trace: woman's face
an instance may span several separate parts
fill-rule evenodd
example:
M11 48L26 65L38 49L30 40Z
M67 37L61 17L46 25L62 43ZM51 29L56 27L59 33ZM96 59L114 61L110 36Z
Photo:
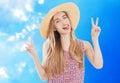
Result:
M61 34L65 34L70 33L71 29L70 21L67 15L65 15L67 14L63 12L59 12L55 14L53 18L53 22L55 29L56 30Z

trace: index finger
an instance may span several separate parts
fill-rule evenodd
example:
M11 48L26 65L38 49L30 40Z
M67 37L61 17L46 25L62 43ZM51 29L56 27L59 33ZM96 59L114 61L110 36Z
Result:
M91 21L93 27L94 25L94 21L92 16Z
M33 41L31 35L29 38L31 44L33 44Z

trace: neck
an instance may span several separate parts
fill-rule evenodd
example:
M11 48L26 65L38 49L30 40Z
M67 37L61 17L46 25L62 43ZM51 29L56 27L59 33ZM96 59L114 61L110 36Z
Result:
M70 41L70 35L68 34L64 35L61 35L61 44L64 51L69 51Z

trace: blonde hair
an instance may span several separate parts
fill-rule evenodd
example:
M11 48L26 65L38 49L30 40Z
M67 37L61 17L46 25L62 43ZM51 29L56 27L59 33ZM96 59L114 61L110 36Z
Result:
M48 48L46 48L47 52L47 57L44 67L45 67L45 71L46 71L48 77L54 77L52 76L56 75L60 74L63 70L65 62L65 56L64 56L62 47L60 39L60 34L56 31L52 30L54 29L53 21L52 23L53 19L54 18L52 18L49 25L49 30L48 35L47 37L49 41ZM81 48L80 49L79 44L77 40L74 35L74 31L72 27L71 29L70 35L71 37L70 39L71 43L70 41L69 53L72 59L77 60L75 61L79 62L79 67L82 68L83 68L83 54ZM76 54L78 59L77 59L73 56ZM68 16L66 12L64 12L67 16Z

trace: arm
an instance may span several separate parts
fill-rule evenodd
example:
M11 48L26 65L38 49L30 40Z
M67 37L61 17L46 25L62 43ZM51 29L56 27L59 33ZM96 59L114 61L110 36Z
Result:
M40 63L39 57L38 56L35 50L32 40L32 38L30 38L30 43L25 42L26 46L27 45L26 49L28 52L32 57L37 71L40 78L43 80L47 79L47 77L45 71L43 67Z
M88 58L91 63L95 68L99 69L103 67L103 63L102 54L100 48L99 43L97 40L94 44L93 42L93 48L92 45L87 41L85 41L84 44L85 48L85 52Z
M100 28L98 26L98 18L97 18L96 22L96 26L94 23L92 18L92 29L91 33L92 37L93 49L90 43L86 41L84 43L85 48L85 52L88 58L91 63L95 68L99 69L103 67L103 60L101 51L98 39L100 32Z

